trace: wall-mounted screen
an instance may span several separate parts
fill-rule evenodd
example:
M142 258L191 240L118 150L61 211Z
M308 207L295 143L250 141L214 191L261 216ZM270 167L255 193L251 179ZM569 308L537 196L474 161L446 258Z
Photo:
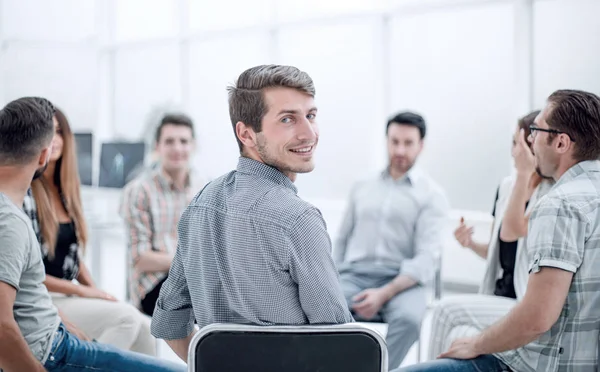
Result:
M122 188L131 179L130 175L135 170L144 165L145 144L142 142L108 142L102 144L100 159L99 187Z

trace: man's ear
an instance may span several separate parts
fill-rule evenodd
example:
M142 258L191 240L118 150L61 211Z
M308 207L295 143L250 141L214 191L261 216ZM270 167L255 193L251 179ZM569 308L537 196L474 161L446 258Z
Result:
M52 145L51 145L48 147L43 149L38 159L38 167L42 167L46 165L46 164L49 160L52 152Z
M570 139L568 135L564 134L561 133L556 140L556 144L555 146L557 151L561 154L563 154L567 152L571 149L573 148L574 144L572 140Z
M240 121L236 123L235 129L236 135L239 140L244 146L248 148L252 148L256 147L256 134L253 129L249 126Z

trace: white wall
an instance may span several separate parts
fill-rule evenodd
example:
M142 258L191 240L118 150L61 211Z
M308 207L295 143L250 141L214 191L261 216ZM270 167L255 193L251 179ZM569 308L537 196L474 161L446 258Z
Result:
M315 1L238 0L218 5L200 1L132 0L55 0L2 0L2 26L5 42L2 53L3 101L24 95L43 94L65 109L77 130L95 130L100 139L121 138L134 140L145 136L150 113L157 107L181 108L193 115L199 130L196 167L214 177L236 166L237 150L228 118L225 88L247 67L262 63L294 64L310 73L316 83L322 136L315 173L299 177L298 186L306 197L344 199L354 181L385 167L384 130L386 117L401 109L417 109L425 115L430 128L422 164L447 190L452 204L458 208L488 210L494 187L509 168L507 123L513 123L516 115L511 111L513 80L513 1ZM472 172L481 175L482 184L463 182ZM484 163L477 155L482 152L496 154Z
M557 89L571 88L585 90L600 94L600 21L600 1L594 0L556 0L552 1L539 1L535 3L533 25L533 70L534 74L533 85L534 102L536 106L542 106L547 96Z
M497 2L492 4L439 9L407 15L400 14L392 19L391 47L391 107L413 108L423 113L429 121L429 132L422 164L445 188L454 207L465 209L490 210L498 183L510 167L510 133L507 129L507 123L515 122L511 107L514 82L513 9L511 2Z
M44 95L66 110L75 130L94 130L98 142L113 138L139 139L148 137L147 125L157 108L179 108L191 114L198 128L198 150L194 166L213 178L235 166L238 154L227 112L226 87L247 67L264 63L290 63L307 71L316 82L321 140L315 172L298 178L300 193L322 207L334 234L347 193L356 180L375 173L385 166L384 130L387 116L401 109L422 111L430 128L420 164L446 189L455 212L449 224L449 231L461 214L481 223L482 237L488 235L486 225L497 183L511 170L510 137L518 116L542 105L546 96L557 88L577 88L600 92L600 24L596 20L600 5L597 0L309 0L231 0L221 3L191 0L0 0L0 104L24 95ZM456 246L448 233L444 276L455 281L477 282L484 264ZM94 193L97 206L111 206L94 214L108 218L114 217L117 193Z

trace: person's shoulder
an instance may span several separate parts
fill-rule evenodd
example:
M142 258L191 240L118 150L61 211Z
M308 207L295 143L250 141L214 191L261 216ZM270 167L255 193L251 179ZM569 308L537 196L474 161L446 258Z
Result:
M286 222L288 228L296 228L301 230L306 228L313 229L326 226L324 218L319 208L314 205L310 202L299 197L295 197L293 211L289 215Z
M302 198L290 188L277 185L264 190L264 194L261 200L261 205L267 208L277 206L278 208L290 208L291 211L303 210L312 206L312 204Z
M368 192L373 189L380 186L384 178L384 172L370 172L362 176L354 181L350 189L351 194L355 194L364 191Z
M385 178L389 176L389 173L387 169L382 170L373 170L362 174L359 178L354 181L354 187L360 187L369 185L380 184Z
M587 177L578 177L565 182L557 182L540 200L537 205L538 209L542 207L549 208L553 208L557 210L570 210L571 212L578 211L578 213L587 214L593 212L597 213L600 206L600 187Z
M515 175L511 174L511 175L506 176L500 181L499 186L501 189L504 188L512 188L512 187L514 184L516 179Z
M155 182L158 176L158 172L155 170L149 170L139 175L130 181L125 187L136 188L143 187L151 184Z
M540 204L544 203L546 205L565 205L572 201L575 195L577 190L581 190L582 183L575 180L570 180L567 182L558 182L553 185L544 196L540 201ZM583 184L586 184L585 179Z
M264 217L286 228L290 228L294 226L301 216L310 212L319 214L318 209L312 204L301 197L292 190L285 187L272 187L259 198L254 208L256 215Z
M555 218L558 216L567 216L575 214L586 214L582 211L589 208L589 200L586 198L580 198L573 194L568 184L558 185L558 184L553 187L545 194L540 197L535 206L531 219L536 219L545 216Z
M444 188L431 175L421 168L417 168L415 171L414 178L415 186L421 190L429 195L430 200L436 200L440 199L447 200L447 194Z
M153 171L149 171L141 174L136 177L126 184L123 189L123 195L129 197L140 195L140 193L146 194L152 191L153 186L156 182L157 174Z
M11 203L1 200L0 201L0 228L3 232L12 233L19 236L28 236L31 222L24 212Z
M17 272L16 267L21 271L23 267L30 259L36 246L39 248L31 226L31 222L24 212L11 203L8 203L0 197L0 258L0 270L3 281L18 289L22 271Z
M190 206L197 206L204 203L208 203L216 198L220 198L224 197L224 187L232 178L235 172L236 171L231 171L211 180L204 178L197 178L193 187L196 191L190 202Z
M510 196L514 187L516 178L514 174L509 174L511 175L506 176L502 179L501 180L498 185L497 192L498 199L500 202Z
M551 191L555 194L574 199L581 198L592 198L596 199L600 194L600 176L593 177L584 172L564 182L558 181Z

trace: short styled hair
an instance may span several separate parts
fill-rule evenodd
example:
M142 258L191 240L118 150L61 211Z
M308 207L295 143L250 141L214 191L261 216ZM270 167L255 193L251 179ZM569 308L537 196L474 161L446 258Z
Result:
M557 90L549 96L548 101L550 110L546 119L547 124L551 128L568 134L574 142L575 147L574 152L574 157L576 161L594 160L598 160L600 156L600 97L592 93L578 90Z
M239 77L233 86L228 87L230 119L235 133L236 123L241 122L250 127L256 132L261 132L262 128L262 121L268 109L264 96L264 89L276 87L285 87L299 90L313 97L315 96L315 89L313 81L310 76L306 73L293 66L273 65L260 65L249 69L243 72ZM236 139L241 152L243 147L242 143L236 135Z
M157 144L160 140L162 135L162 131L165 126L168 125L182 126L190 128L192 133L192 137L196 136L195 135L194 126L192 119L187 115L178 113L178 114L171 113L165 115L161 120L156 130L155 135L155 141Z
M420 115L416 113L408 111L398 113L390 118L387 123L386 130L386 136L389 131L389 127L393 124L397 124L411 126L418 128L420 134L420 138L424 139L426 135L426 124L424 118Z
M53 117L55 113L55 109L51 102L44 98L38 97L23 97L8 103L5 107L0 110L0 165L5 166L24 165L34 160L44 148L48 147L51 142L54 135L54 128Z

